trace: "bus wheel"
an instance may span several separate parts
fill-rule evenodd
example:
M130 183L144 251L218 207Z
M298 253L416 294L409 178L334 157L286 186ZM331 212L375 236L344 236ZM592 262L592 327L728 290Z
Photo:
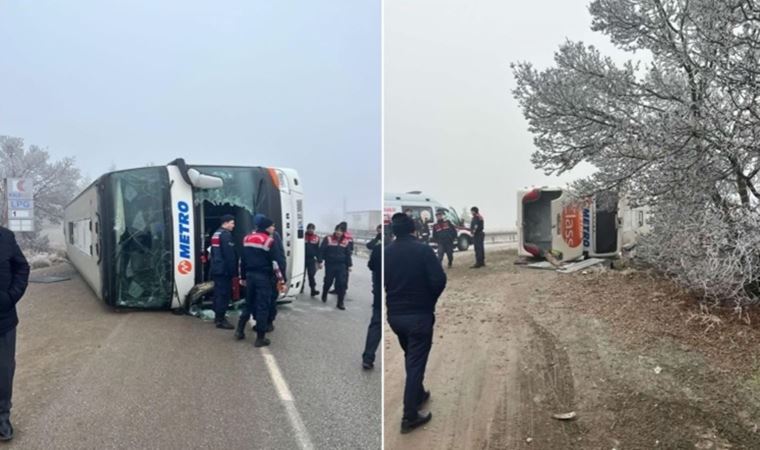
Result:
M468 236L464 235L463 235L458 238L458 241L457 246L459 251L467 251L470 245L470 240Z

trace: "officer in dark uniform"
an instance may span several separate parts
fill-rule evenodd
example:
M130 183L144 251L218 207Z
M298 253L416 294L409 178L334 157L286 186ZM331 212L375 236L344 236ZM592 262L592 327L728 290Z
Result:
M258 325L264 325L256 328L257 337L254 346L259 347L270 345L270 340L266 338L267 326L269 324L272 290L273 262L285 258L279 252L272 235L274 231L274 223L269 219L263 216L258 222L256 230L245 237L243 243L243 255L241 259L241 284L246 285L246 306L240 318L236 332L238 338L244 338L243 329L252 313Z
M274 240L274 245L277 250L274 254L279 256L275 261L277 262L281 275L283 278L283 282L285 281L287 266L284 247L281 235L277 232L276 229L271 233ZM280 295L280 291L278 289L278 280L275 274L272 275L272 292L270 310L270 317L267 332L271 332L274 331L274 327L273 323L277 314L277 301Z
M14 233L6 228L0 226L0 441L9 441L13 438L14 432L10 419L12 402L13 382L15 371L15 356L18 319L16 306L25 293L28 283L30 268L28 263L17 243Z
M216 328L229 329L235 328L225 318L232 292L232 280L238 273L238 260L231 232L235 229L235 221L234 216L227 214L221 217L221 227L211 236L211 259L210 272L214 285L214 307Z
M352 262L351 241L345 237L342 227L337 225L333 234L325 237L322 242L320 249L319 261L320 269L324 261L325 265L325 274L322 295L322 301L326 302L328 293L331 285L335 283L336 291L338 298L337 307L341 310L345 310L344 301L348 277L348 273L352 266Z
M456 229L450 221L444 218L444 214L442 210L438 210L436 213L436 222L433 227L433 240L437 245L438 259L441 263L445 254L448 260L448 267L452 267L453 259L454 241L456 238Z
M370 323L368 329L364 352L362 356L363 361L362 365L365 370L373 369L377 349L380 343L382 330L381 319L381 296L382 244L382 226L377 226L377 236L367 243L367 247L371 252L368 265L372 275L373 310Z
M338 226L342 231L345 239L349 240L349 248L352 256L354 252L354 243L352 235L348 231L347 222L344 221L338 224ZM350 273L347 273L346 280L346 286L345 290L348 291L348 285ZM329 294L337 294L337 289L332 289Z
M485 266L484 239L485 238L484 231L484 220L482 215L480 215L478 207L475 206L471 208L471 215L472 215L470 227L474 242L474 248L476 260L475 265L471 268L479 268Z
M308 223L305 236L305 247L306 259L305 263L309 286L310 288L310 296L315 297L321 293L316 289L317 285L315 277L318 267L320 240L319 236L315 232L315 225L312 223Z
M432 249L427 245L415 239L413 235L415 229L413 220L405 214L397 213L392 218L392 229L396 237L395 241L386 247L384 253L384 280L386 292L387 320L392 330L397 336L405 356L406 378L404 393L404 410L401 426L401 432L406 433L428 422L432 416L429 412L425 414L420 413L419 408L430 398L430 393L425 391L423 383L425 370L432 343L435 308L436 303L446 286L446 276Z

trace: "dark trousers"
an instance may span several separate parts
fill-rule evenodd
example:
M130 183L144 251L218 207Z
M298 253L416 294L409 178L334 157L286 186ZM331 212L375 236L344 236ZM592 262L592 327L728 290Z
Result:
M377 349L380 343L382 331L381 318L381 283L378 276L373 273L373 310L371 319L368 328L364 351L362 357L364 362L374 363Z
M425 391L423 383L426 366L432 345L434 314L410 314L408 315L388 316L388 322L392 330L397 336L400 346L404 351L405 359L406 379L404 391L404 418L412 418L416 416Z
M474 234L474 247L476 262L477 265L485 265L484 240L485 236L484 233Z
M214 302L214 309L216 320L222 320L226 315L231 297L232 291L232 278L215 276L213 277L214 285L214 290L213 294Z
M15 369L16 327L0 336L0 421L9 420L11 407L13 381Z
M277 280L275 276L271 280L271 300L269 312L269 324L273 323L276 318L277 312L277 301L279 297L279 292L277 288Z
M317 283L315 278L317 271L317 261L313 259L306 261L306 268L308 279L309 286L312 291L316 290Z
M328 292L334 282L337 294L340 301L344 298L347 287L348 277L348 267L344 264L326 264L325 269L325 274L323 288L323 292Z
M445 244L438 244L437 255L438 253L438 259L441 263L445 254L448 260L448 264L451 265L453 261L453 244L448 242Z
M270 274L254 273L246 273L246 302L245 307L239 319L242 323L247 322L251 315L256 319L257 336L264 336L270 320L270 308L272 303L271 296L272 291Z

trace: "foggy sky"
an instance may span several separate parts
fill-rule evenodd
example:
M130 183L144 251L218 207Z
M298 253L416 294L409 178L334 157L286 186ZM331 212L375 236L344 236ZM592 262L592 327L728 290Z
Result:
M376 1L322 0L318 2L186 1L109 1L81 0L73 2L33 1L6 1L0 5L0 134L22 137L26 143L47 147L53 157L75 156L83 173L94 179L115 164L118 169L165 163L182 156L191 164L220 164L292 167L299 171L306 193L306 221L336 223L344 204L350 211L380 208L380 6Z
M494 0L418 0L413 2L386 0L384 4L384 119L385 192L420 190L459 210L474 205L479 206L486 220L486 230L514 229L516 218L516 191L528 185L563 185L572 179L592 173L591 166L581 167L561 178L547 177L533 167L529 160L534 148L527 122L511 92L515 85L509 63L526 60L541 68L551 67L554 53L567 38L592 44L619 62L631 56L614 48L605 36L590 30L591 18L587 11L588 0L555 0L540 2L526 2Z

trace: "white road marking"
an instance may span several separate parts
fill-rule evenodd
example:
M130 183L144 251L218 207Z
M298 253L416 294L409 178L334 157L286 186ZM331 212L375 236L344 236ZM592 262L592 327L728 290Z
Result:
M304 450L313 450L314 448L308 432L295 405L293 396L281 372L274 356L267 348L263 347L261 351L271 378L276 388L279 397L285 408L295 433L295 436L300 448Z

